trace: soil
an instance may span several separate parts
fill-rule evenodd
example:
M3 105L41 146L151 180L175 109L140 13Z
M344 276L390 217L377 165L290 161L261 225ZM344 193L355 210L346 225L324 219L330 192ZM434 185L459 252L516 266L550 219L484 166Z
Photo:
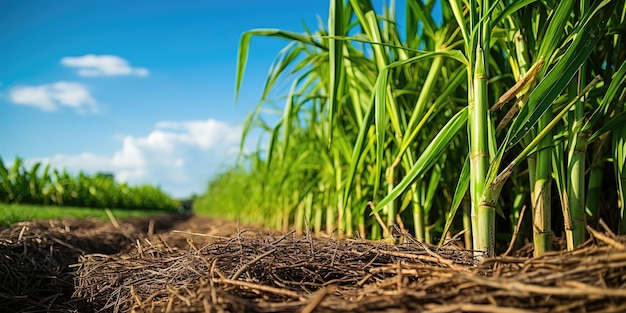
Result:
M601 232L589 229L591 239L575 251L558 251L534 259L531 247L522 248L512 255L477 261L471 252L450 244L439 247L423 244L404 233L399 244L314 236L310 234L280 233L257 227L244 227L232 222L194 216L172 215L107 222L93 219L79 220L70 219L22 222L0 230L0 307L3 312L379 312L626 312L626 237L615 235L606 229Z

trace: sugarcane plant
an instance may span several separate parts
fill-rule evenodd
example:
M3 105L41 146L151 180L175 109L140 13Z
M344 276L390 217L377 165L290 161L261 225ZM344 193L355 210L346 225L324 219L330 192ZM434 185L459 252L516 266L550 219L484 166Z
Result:
M617 217L614 227L625 233L624 210L626 147L624 136L624 61L623 34L626 9L621 1L542 1L529 0L429 1L407 0L400 13L394 2L378 7L368 0L330 0L328 21L302 33L273 29L255 29L242 34L236 72L236 94L240 92L252 36L281 38L288 42L272 64L257 108L245 119L244 140L250 139L251 129L259 128L268 134L259 141L258 150L241 157L237 166L214 178L198 209L211 214L224 214L284 229L295 227L300 233L309 230L339 236L357 236L375 239L390 235L387 228L396 223L422 241L444 243L452 231L466 231L466 248L472 248L482 258L495 255L496 233L511 234L518 223L521 208L528 205L532 221L530 231L537 256L551 249L552 233L563 233L571 250L585 240L586 218ZM598 190L607 166L614 167L617 203L592 197L590 190ZM283 80L291 84L281 101L276 101ZM550 224L556 211L562 215L563 225ZM242 199L237 188L244 188L249 195ZM614 204L619 210L605 210Z
M60 205L84 207L105 208L175 210L178 206L177 201L157 187L149 185L130 186L126 183L117 183L112 174L104 173L98 173L94 175L87 175L81 172L76 176L71 174L66 170L52 169L50 162L44 166L41 162L35 162L29 169L24 163L23 158L17 157L9 168L0 157L0 203L19 203L45 205Z

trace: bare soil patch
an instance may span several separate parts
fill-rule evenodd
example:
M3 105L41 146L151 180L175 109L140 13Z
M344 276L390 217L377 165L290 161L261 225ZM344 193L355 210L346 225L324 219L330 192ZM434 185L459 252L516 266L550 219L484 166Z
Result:
M162 216L149 219L132 219L113 223L96 220L60 220L19 223L0 231L0 308L7 312L347 312L626 312L626 237L595 232L584 246L572 252L554 252L539 258L528 258L529 248L519 250L517 255L486 260L479 264L469 252L452 245L439 247L422 244L405 234L403 243L395 245L303 235L274 233L257 227L240 227L235 223L199 217Z

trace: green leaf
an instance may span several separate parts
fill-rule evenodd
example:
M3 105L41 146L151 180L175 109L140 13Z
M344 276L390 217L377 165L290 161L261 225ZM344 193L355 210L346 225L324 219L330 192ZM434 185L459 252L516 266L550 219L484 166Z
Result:
M418 134L427 123L428 118L430 118L432 114L441 108L445 104L449 103L450 97L453 93L462 83L466 81L467 70L460 68L455 72L454 72L445 88L439 95L435 101L430 107L428 111L423 115L419 123L413 128L408 127L407 131L411 131L410 135L405 134L400 148L396 158L400 158L414 141Z
M601 136L607 132L615 129L622 126L626 123L626 111L623 111L608 120L607 122L603 123L602 127L596 131L589 137L588 141L591 142L597 139Z
M238 52L236 73L235 94L235 103L237 100L243 78L248 56L250 41L253 36L260 36L271 37L289 40L290 41L294 41L313 46L326 50L328 48L315 41L313 37L296 33L275 29L254 29L256 30L251 30L242 34L240 41Z
M508 145L509 148L516 144L533 129L541 117L551 108L554 101L570 82L574 77L576 72L585 61L601 37L616 1L608 3L610 1L602 1L596 5L595 9L590 11L583 20L586 20L575 32L574 40L567 50L565 54L531 93L528 103L522 110L512 125L514 132ZM529 115L528 113L529 108L535 108Z
M449 120L443 128L441 129L416 161L412 168L387 196L378 203L374 211L379 211L386 205L397 198L417 179L426 172L429 168L435 164L443 151L447 148L449 143L466 124L467 120L467 107L465 107Z
M377 79L375 97L375 122L376 144L376 159L375 176L374 195L376 195L378 191L382 174L382 161L384 157L386 124L387 126L386 103L387 93L386 93L388 77L388 69L384 67Z
M503 4L506 8L501 12L493 19L492 24L493 26L497 25L505 18L517 11L532 4L533 3L539 1L537 0L523 0L519 1L513 1L512 3L508 4Z
M365 150L364 145L366 138L367 133L370 128L371 122L373 119L374 107L375 107L373 98L368 102L370 103L364 117L359 129L356 141L355 141L352 152L352 155L350 159L350 164L348 168L346 181L344 185L343 202L343 207L346 207L351 190L352 185L357 168L360 160L365 154Z
M282 147L280 159L285 161L290 138L291 138L292 123L292 119L295 114L297 114L297 110L294 106L294 99L296 96L296 88L299 82L299 79L295 79L292 83L287 99L283 113L283 121L282 125L283 129L282 138Z
M623 91L623 86L626 82L626 63L623 63L618 70L613 76L609 85L598 108L594 112L586 124L582 127L581 131L588 131L598 123L601 118L606 118L607 115L612 113L613 101L617 95ZM590 142L596 139L604 133L623 121L623 112L616 116L612 117L606 122L603 125L600 130L596 131L589 139Z
M452 224L457 211L469 187L470 173L470 159L468 155L465 159L457 184L450 209L446 218L444 229L440 239L439 244L441 246L445 240L446 236L449 231Z
M330 69L329 78L329 120L330 128L333 127L335 112L341 110L341 103L339 100L342 96L342 85L344 76L343 61L343 40L339 40L331 38L329 42L329 65ZM329 19L329 31L331 37L344 36L343 17L343 6L344 0L330 0ZM332 139L332 131L329 135L329 145Z

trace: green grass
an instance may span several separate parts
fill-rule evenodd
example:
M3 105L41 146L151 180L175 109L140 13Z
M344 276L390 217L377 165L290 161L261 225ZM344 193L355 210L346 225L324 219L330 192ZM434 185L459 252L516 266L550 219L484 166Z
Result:
M7 227L14 223L22 221L41 219L72 218L87 218L91 217L108 220L107 216L104 209L97 208L75 207L44 206L36 205L14 204L6 204L0 203L0 227ZM112 214L117 218L139 217L162 214L174 213L176 211L152 210L139 210L117 209L111 209Z

